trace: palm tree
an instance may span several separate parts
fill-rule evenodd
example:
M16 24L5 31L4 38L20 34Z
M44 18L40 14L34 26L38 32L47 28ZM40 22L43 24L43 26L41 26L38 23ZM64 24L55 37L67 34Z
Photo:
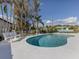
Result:
M40 0L32 0L33 2L33 7L34 7L32 11L33 11L32 15L29 11L29 3L28 5L29 0L21 0L17 1L19 0L14 0L15 4L17 7L18 11L17 15L20 20L21 20L21 29L23 25L23 21L25 21L25 24L27 20L30 20L27 18L33 19L31 20L35 19L33 20L37 22L37 27L38 29L38 24L39 22L43 24L40 20L40 16L38 16L39 9L39 5L38 1ZM36 22L32 23L35 24L35 23ZM23 30L22 28L21 30Z
M40 18L42 17L40 16L36 16L34 17L36 21L36 26L37 24L36 28L36 33L40 32L38 31L39 29L39 25L38 24L41 23L44 27L44 24Z
M10 7L10 22L12 22L12 3L13 5L12 0L9 1ZM11 25L10 26L11 28Z
M41 0L33 0L33 4L32 2L33 6L33 10L34 20L34 28L36 24L36 29L37 27L36 32L37 34L38 30L38 24L40 21L40 17L42 17L38 15L39 11L40 2L39 1Z
M16 12L17 11L16 15L18 16L19 24L17 24L22 26L19 26L21 30L20 29L20 33L21 31L22 33L25 26L25 23L27 25L27 21L26 23L27 19L28 13L28 3L27 5L28 1L24 0L18 0L20 1L16 0L14 1L16 8L17 6L16 10L17 8ZM27 26L26 26L26 27L27 27Z
M14 14L14 0L10 0L10 6L11 4L10 11L11 13L10 18L11 22L12 20L12 24L11 27L13 31L15 26Z
M22 31L22 19L21 19L21 12L23 12L21 11L22 10L22 5L20 0L14 0L14 4L16 5L14 6L15 8L14 8L14 14L16 15L14 17L16 16L16 23L17 23L17 26L15 28L15 30L18 30L16 28L17 27L19 30L18 31L20 32L20 31ZM21 24L21 25L20 24ZM20 26L19 26L20 25Z

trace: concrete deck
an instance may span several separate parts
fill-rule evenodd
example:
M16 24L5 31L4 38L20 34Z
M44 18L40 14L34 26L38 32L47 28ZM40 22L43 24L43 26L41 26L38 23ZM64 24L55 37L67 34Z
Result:
M66 45L58 47L47 48L43 47L39 47L30 45L27 43L26 44L26 39L21 40L23 41L13 43L11 44L12 50L13 59L79 59L79 34L78 33L76 34L74 35L76 36L68 38L68 43ZM26 38L28 38L27 36Z
M12 59L11 46L10 42L5 41L1 41L3 42L0 42L0 59Z

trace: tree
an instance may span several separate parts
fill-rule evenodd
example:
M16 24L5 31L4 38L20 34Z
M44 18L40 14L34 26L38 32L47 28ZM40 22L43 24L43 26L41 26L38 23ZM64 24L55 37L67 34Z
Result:
M14 18L13 18L15 16L13 15L13 7L15 7L13 6L13 0L9 0L9 3L10 3L10 12L11 14L10 14L10 22L12 22L12 25L9 26L12 28L13 31L13 28L14 28ZM12 19L13 18L13 20ZM12 21L13 21L13 22Z
M29 0L14 0L15 8L15 15L17 15L18 20L16 21L20 21L18 23L18 27L20 28L20 32L23 32L24 30L24 29L28 28L29 25L30 28L28 21L27 23L28 19L28 3L27 5L28 1ZM26 24L27 26L25 26ZM20 25L20 26L19 27L19 25ZM28 25L27 25L27 24L28 24Z
M38 33L39 25L38 25L40 22L43 26L44 24L40 18L42 17L40 16L36 16L34 17L36 21L36 33Z

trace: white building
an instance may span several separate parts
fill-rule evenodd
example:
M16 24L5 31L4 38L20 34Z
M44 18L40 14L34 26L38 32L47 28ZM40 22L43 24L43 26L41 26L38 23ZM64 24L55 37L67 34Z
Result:
M5 20L1 18L0 19L0 33L7 32L11 30L12 24L12 23Z
M13 18L14 10L13 12L14 8L14 3L12 6L11 4L2 2L1 4L0 2L0 34L4 32L7 32L11 30L12 24L14 22ZM5 10L6 8L6 12ZM8 7L5 7L6 6Z

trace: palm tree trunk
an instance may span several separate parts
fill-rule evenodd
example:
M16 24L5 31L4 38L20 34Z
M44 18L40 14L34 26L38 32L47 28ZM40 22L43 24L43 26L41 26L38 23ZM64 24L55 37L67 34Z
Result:
M23 0L22 1L20 4L21 4L20 7L21 7L20 12L21 15L20 16L21 20L20 18L21 22L21 34L23 37L23 16L22 18L23 10Z
M10 22L8 18L8 5L7 7L7 11L6 15L7 17L7 21L8 25L7 30L9 33L10 23Z
M10 28L11 32L12 30L13 26L12 28L13 24L13 19L12 18L13 12L12 8L13 10L13 5L12 0L10 0L10 14L11 12L10 17L10 21L12 24L11 26L10 24Z
M38 30L38 24L39 22L37 20L36 24L37 22L36 29L36 34L38 34L39 30L38 32L39 28Z
M15 26L14 15L14 1L16 0L10 0L11 6L11 11L12 15L11 14L10 19L12 17L12 23L11 27L12 29L10 30L15 30L16 29Z

